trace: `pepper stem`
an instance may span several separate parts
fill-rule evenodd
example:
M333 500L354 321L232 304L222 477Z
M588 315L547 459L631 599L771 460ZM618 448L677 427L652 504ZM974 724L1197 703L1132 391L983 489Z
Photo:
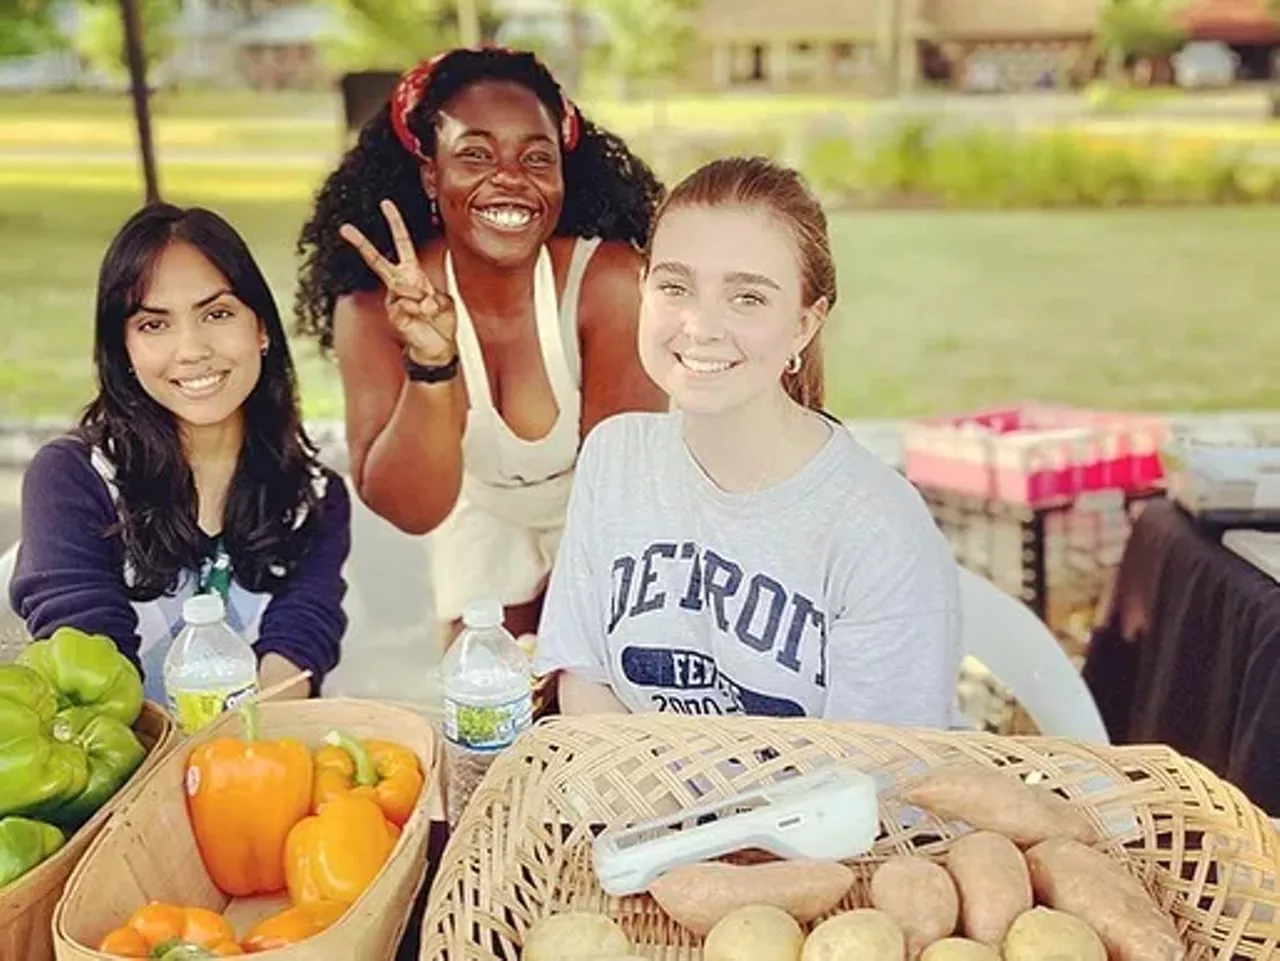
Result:
M250 699L243 704L240 711L243 729L243 740L248 743L257 742L259 735L259 714L256 699Z
M213 953L199 945L181 938L175 937L161 943L152 949L149 957L160 959L176 958L180 961L196 961L196 959L211 959L216 957Z
M331 731L325 738L325 742L332 746L338 747L346 751L352 756L356 769L355 779L357 784L361 786L374 786L379 782L375 766L366 749L358 740L345 732L337 731Z

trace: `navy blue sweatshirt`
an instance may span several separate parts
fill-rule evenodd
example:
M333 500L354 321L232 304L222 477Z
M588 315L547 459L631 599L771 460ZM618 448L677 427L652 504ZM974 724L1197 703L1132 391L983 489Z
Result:
M60 626L72 626L86 632L109 636L143 673L148 698L164 703L163 658L182 627L181 603L196 591L197 571L184 572L177 590L150 602L132 602L127 594L121 538L106 533L117 520L113 469L103 454L74 438L66 437L50 442L39 451L25 473L22 496L22 539L10 588L10 603L33 637L46 637ZM312 673L312 694L319 693L321 679L338 664L340 641L348 621L341 605L347 588L341 574L350 548L350 501L343 479L325 468L316 478L317 490L323 489L320 527L312 548L280 590L273 594L251 592L232 578L227 597L227 623L253 645L259 658L273 651Z

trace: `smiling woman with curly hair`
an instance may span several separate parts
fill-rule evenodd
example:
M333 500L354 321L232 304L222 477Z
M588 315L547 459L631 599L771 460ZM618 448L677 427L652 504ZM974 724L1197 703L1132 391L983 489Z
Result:
M652 173L619 139L586 120L532 54L488 49L444 53L404 74L387 107L374 117L321 189L300 238L299 328L335 352L344 387L351 474L359 495L371 509L407 533L430 533L436 609L452 633L469 599L487 596L503 603L512 632L533 634L561 529L581 439L601 420L620 411L665 409L666 399L640 368L636 344L641 249L663 189Z

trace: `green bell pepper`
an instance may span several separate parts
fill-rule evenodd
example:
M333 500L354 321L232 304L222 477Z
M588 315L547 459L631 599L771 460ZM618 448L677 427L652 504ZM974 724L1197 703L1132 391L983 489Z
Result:
M7 817L0 820L0 888L4 887L37 866L60 849L65 844L65 836L57 827L21 817Z
M0 670L0 699L7 699L15 701L33 710L46 723L58 710L56 694L48 681L30 668L16 665L1 665Z
M115 718L91 708L70 708L55 715L49 732L56 741L74 745L82 750L87 760L88 780L83 791L55 809L45 812L47 820L62 826L77 826L87 820L120 789L145 758L145 750L132 730Z
M46 679L53 687L58 699L58 708L89 707L116 718L126 725L132 725L140 713L143 701L143 684L137 670L129 660L121 654L112 640L104 635L90 635L70 627L56 629L50 638L32 643L21 652L15 662L31 668Z
M74 745L53 739L49 732L55 716L56 698L50 684L33 671L17 664L0 665L0 817L17 813L30 813L43 807L56 807L84 792L89 780L88 760L83 750Z
M50 709L56 699L49 683L24 665L0 665L0 816L23 813L68 828L78 827L112 797L143 761L146 753L132 730L116 718L90 707L74 707L55 713Z

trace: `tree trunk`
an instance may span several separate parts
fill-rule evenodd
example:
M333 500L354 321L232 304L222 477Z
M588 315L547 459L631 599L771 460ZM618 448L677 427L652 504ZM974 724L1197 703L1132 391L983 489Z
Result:
M457 0L458 24L461 46L468 48L478 48L481 43L480 23L476 0Z
M582 16L579 0L564 0L564 15L566 19L567 47L563 74L560 79L561 84L572 98L580 95L579 85L581 80L584 56L584 42Z
M141 19L137 7L136 0L120 0L130 81L145 189L145 202L149 204L158 203L161 199L154 153L149 108L145 57L143 52Z

